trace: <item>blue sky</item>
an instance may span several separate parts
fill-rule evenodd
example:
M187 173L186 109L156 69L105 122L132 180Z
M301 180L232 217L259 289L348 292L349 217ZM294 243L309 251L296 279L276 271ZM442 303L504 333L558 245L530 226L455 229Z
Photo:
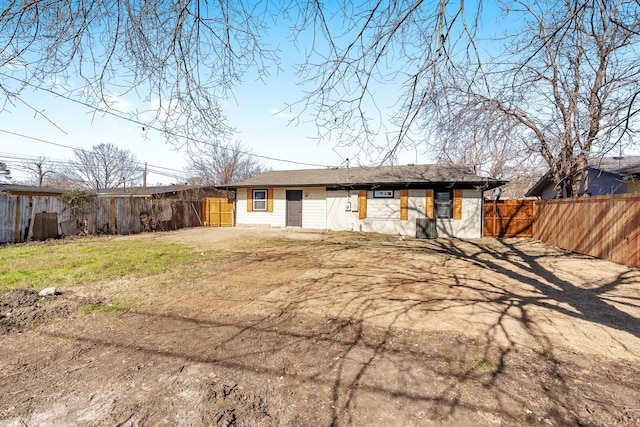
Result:
M12 171L14 179L25 179L26 175L19 170L19 158L42 155L53 160L63 161L73 157L72 147L88 149L99 143L109 143L133 152L141 163L147 162L151 171L159 171L163 174L149 173L148 184L182 182L185 177L183 170L187 163L185 149L167 144L161 133L147 129L143 131L141 125L102 113L44 91L24 91L22 97L33 109L19 103L9 107L0 113L0 160L4 160ZM336 148L336 141L316 139L317 130L311 116L304 114L296 126L288 123L295 112L286 108L287 104L294 103L303 97L304 88L295 85L297 78L291 65L302 60L302 56L285 37L286 32L280 28L272 31L270 41L281 48L282 71L273 74L265 81L257 80L253 74L246 75L243 82L234 89L232 98L221 103L223 112L228 118L228 124L238 131L234 138L255 155L269 157L260 161L275 170L344 165L348 157L352 165L373 163L376 159L360 153L357 146ZM112 100L116 109L125 111L153 109L153 104L129 96L121 97L113 95ZM398 85L380 85L376 94L378 106L393 106L397 101ZM427 163L435 160L415 148L399 153L398 163ZM68 89L77 87L78 83L72 78L64 83ZM380 135L378 142L383 143L385 135ZM35 114L34 108L44 114Z
M162 182L167 183L179 181L186 163L185 149L168 144L159 132L152 130L143 131L141 126L123 119L99 112L43 91L25 91L21 98L43 114L38 114L22 103L5 109L0 116L0 157L9 165L14 179L21 179L25 176L20 172L14 157L43 155L56 160L64 160L73 157L73 150L62 146L90 149L94 144L109 143L133 152L140 162L179 171L161 170L169 175L176 173L175 179L169 176L149 176L148 183ZM257 155L303 163L322 165L338 165L343 161L327 142L323 144L311 139L315 132L313 125L288 126L288 113L276 113L284 107L286 101L294 101L298 88L293 84L286 84L282 75L278 84L257 82L241 86L235 92L236 99L223 102L223 109L229 120L229 125L237 129L236 137L248 149ZM113 96L114 107L125 112L136 107L142 110L152 108L149 104L139 100ZM299 164L263 159L262 162L274 169L286 169L312 167Z
M109 143L133 152L141 163L148 162L150 169L167 168L161 170L164 175L149 174L148 184L179 182L185 178L181 172L187 163L185 149L168 144L159 132L147 129L143 133L142 126L114 116L96 111L45 91L35 90L25 90L21 97L29 106L19 103L9 107L0 114L0 160L4 160L12 171L12 175L15 180L25 179L26 175L20 171L19 162L16 158L43 155L50 159L63 161L73 157L72 147L89 149L98 143ZM302 90L294 83L295 79L292 69L288 68L265 82L247 80L234 90L234 98L222 102L223 112L227 116L229 125L237 130L235 137L253 154L281 160L261 159L264 164L273 169L292 169L341 165L347 157L354 161L358 150L354 147L335 149L332 141L320 141L316 138L317 129L308 116L302 116L308 120L292 126L289 122L294 113L285 106L300 99ZM152 109L152 104L130 97L113 96L114 108L123 111ZM402 154L400 158L406 162L423 162L427 160L413 152ZM37 114L34 109L43 113Z

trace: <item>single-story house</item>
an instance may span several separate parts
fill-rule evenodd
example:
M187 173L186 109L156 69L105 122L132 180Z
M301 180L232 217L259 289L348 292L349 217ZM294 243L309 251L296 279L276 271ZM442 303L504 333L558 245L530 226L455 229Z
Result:
M507 182L478 176L465 166L449 164L329 168L322 169L271 171L242 181L229 184L225 187L236 191L236 225L261 225L275 227L297 227L313 229L362 231L422 237L446 236L468 238L478 238L482 236L483 192L502 185Z
M640 193L640 156L625 156L623 157L611 157L593 158L589 160L587 177L589 181L588 190L588 195L607 195L633 193ZM556 190L550 173L546 173L526 194L527 197L538 197L542 199L551 199L556 198ZM584 191L584 181L580 188L579 195L583 195ZM566 191L562 190L565 196Z

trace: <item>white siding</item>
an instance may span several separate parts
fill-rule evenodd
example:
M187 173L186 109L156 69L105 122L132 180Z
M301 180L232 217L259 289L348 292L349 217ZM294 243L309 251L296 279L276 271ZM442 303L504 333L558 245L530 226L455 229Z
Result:
M425 189L409 190L409 207L407 220L400 220L400 190L395 190L393 198L373 198L373 191L367 191L367 219L359 219L358 190L326 190L322 187L307 188L292 187L288 188L275 188L274 193L273 212L246 212L246 191L240 190L237 194L237 215L236 220L238 225L262 225L276 227L284 227L286 223L286 190L303 190L303 228L376 232L387 234L397 234L414 237L416 233L416 218L425 218ZM478 238L482 236L482 192L474 190L463 190L462 220L444 219L437 219L438 236L443 237Z
M366 219L359 219L359 212L358 191L338 190L336 191L327 191L327 228L334 230L346 230L370 232L377 232L387 234L415 235L415 215L412 219L412 200L410 191L409 210L409 220L400 220L400 190L395 190L393 198L373 198L373 191L367 191L367 198ZM416 190L416 193L424 194L424 190ZM414 201L413 206L418 202Z
M286 216L279 210L284 203L279 203L278 198L285 193L277 189L274 191L273 212L257 211L251 212L247 212L247 203L252 203L251 199L247 200L247 193L246 189L238 189L236 197L237 197L236 222L239 225L263 225L268 226L285 227Z
M374 191L367 191L367 218L371 220L377 220L400 219L400 191L396 190L393 198L373 198Z
M474 190L463 190L462 216L462 220L444 219L437 219L437 229L439 237L477 238L482 237L482 213L483 204L482 191Z
M358 211L358 191L352 190L328 190L326 193L326 211L327 215L326 222L326 228L332 230L340 230L357 231L359 226Z
M286 227L286 190L303 190L302 217L302 228L311 228L326 229L326 215L325 190L323 187L304 188L300 187L291 187L287 188L275 188L273 192L273 212L255 211L251 212L247 212L247 203L251 203L251 200L247 200L247 192L244 188L237 191L237 200L236 223L239 225L261 225L275 227Z
M367 219L359 220L357 191L351 191L350 197L348 190L327 191L327 228L334 230L347 230L396 234L415 237L416 233L416 218L425 218L426 206L426 197L424 189L409 190L409 201L408 220L400 220L400 190L395 190L393 199L373 198L373 191L367 191ZM482 192L474 190L463 190L462 220L438 219L437 224L439 236L446 237L479 238L482 234L481 226L482 222ZM350 200L352 211L347 211L346 206Z
M303 188L302 228L326 229L327 227L326 191L324 187L320 187L316 188Z

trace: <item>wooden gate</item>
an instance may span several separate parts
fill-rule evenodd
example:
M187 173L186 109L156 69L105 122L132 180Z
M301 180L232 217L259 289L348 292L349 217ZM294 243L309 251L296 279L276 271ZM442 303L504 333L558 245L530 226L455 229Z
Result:
M498 237L502 238L511 237L533 237L534 200L501 200L499 201L486 201L483 231L484 237Z
M234 200L230 198L205 198L203 201L203 220L205 225L209 226L222 227L220 226L229 227L233 226L234 214Z

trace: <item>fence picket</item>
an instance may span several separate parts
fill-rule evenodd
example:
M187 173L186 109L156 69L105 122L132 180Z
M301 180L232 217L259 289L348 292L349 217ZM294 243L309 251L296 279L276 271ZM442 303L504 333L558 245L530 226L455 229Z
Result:
M127 197L94 198L73 210L56 196L20 196L0 194L0 242L17 243L27 241L32 233L34 215L44 213L57 213L59 234L64 230L74 230L79 233L92 234L103 234L107 233L130 234L146 231L161 231L202 225L198 212L202 211L202 203L188 200L152 199Z
M537 202L537 212L534 218L533 237L544 242L572 251L640 268L640 194L621 194L623 195L596 196L573 199L543 200Z

